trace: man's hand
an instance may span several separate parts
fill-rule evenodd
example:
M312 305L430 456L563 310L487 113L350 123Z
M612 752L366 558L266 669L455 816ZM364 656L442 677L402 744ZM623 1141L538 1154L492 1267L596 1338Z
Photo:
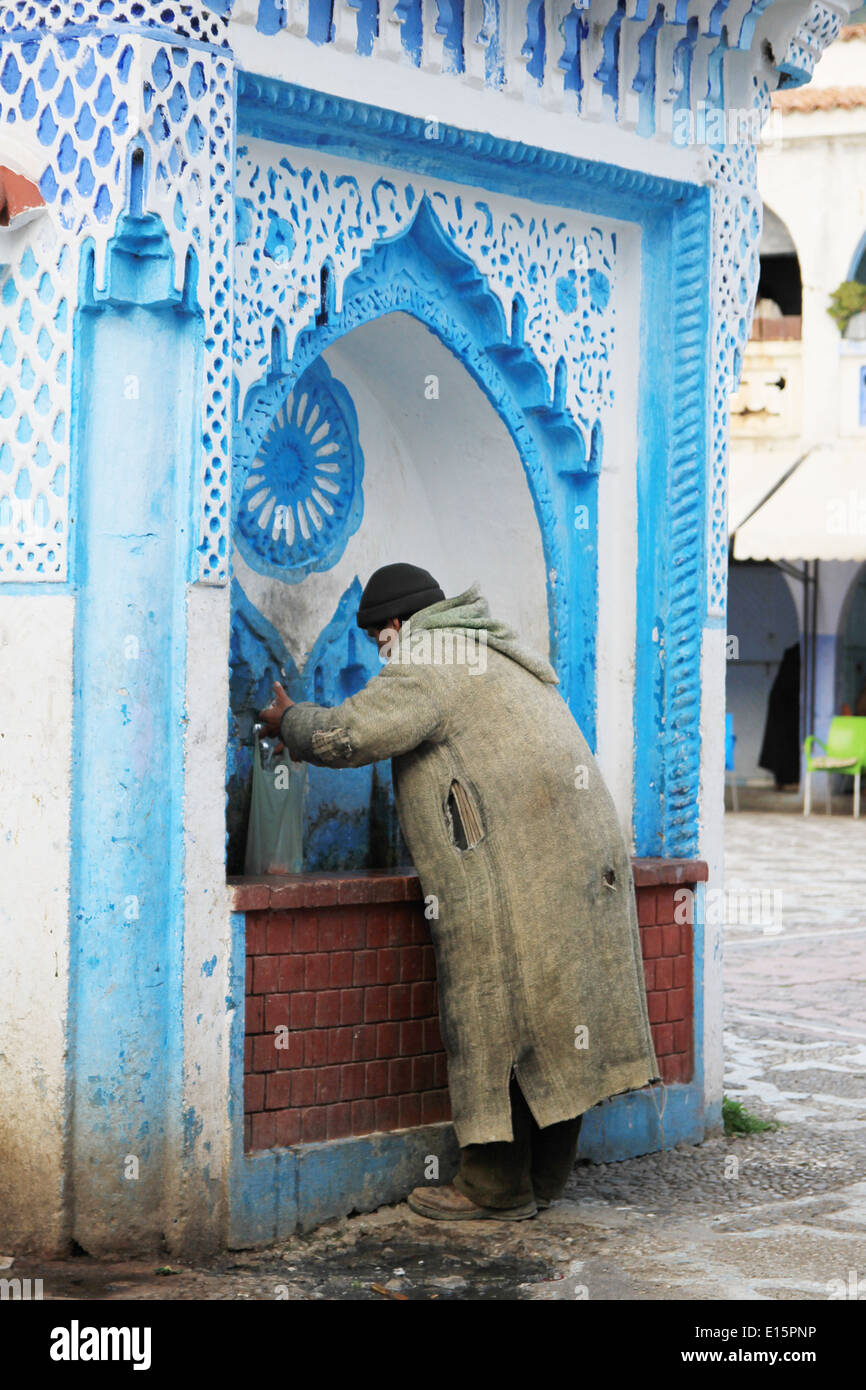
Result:
M282 716L287 709L292 707L294 703L287 695L283 687L278 681L273 684L274 698L271 704L267 708L260 712L259 718L264 727L265 736L279 739L280 727ZM282 751L283 746L281 741L278 745L278 751Z

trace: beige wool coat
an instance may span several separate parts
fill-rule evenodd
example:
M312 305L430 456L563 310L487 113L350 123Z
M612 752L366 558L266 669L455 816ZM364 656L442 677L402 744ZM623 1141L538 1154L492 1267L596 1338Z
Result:
M334 708L299 703L284 713L280 733L292 757L331 767L355 767L391 757L396 810L425 895L435 895L439 915L429 920L438 974L441 1025L455 1129L460 1146L513 1139L508 1091L512 1069L539 1127L572 1118L605 1098L646 1084L659 1076L649 1025L630 858L613 803L582 733L557 689L557 677L547 662L524 648L511 630L494 619L475 585L465 593L425 608L404 625L387 665L363 689Z

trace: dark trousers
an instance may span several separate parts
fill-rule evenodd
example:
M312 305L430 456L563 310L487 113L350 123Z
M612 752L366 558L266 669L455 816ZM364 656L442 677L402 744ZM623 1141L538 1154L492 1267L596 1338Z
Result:
M539 1129L516 1080L512 1075L509 1089L514 1141L467 1145L461 1148L461 1164L453 1184L462 1194L482 1207L504 1209L525 1205L534 1199L554 1200L561 1195L575 1162L582 1116Z

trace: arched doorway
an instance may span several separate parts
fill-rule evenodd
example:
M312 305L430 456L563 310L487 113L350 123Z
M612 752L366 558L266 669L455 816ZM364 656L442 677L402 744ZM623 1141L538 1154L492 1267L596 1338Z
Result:
M766 723L769 695L785 649L799 641L799 621L794 601L784 575L773 564L731 563L729 574L727 627L729 644L726 679L726 710L733 715L736 740L735 764L738 776L771 779L771 773L758 766Z
M785 222L769 206L765 206L760 251L760 273L753 324L752 337L762 340L781 338L799 339L801 335L802 315L802 278L796 246Z
M837 695L836 709L841 709L846 703L853 714L866 714L866 708L858 706L858 699L866 689L866 563L859 570L851 586L841 611L838 635Z
M858 284L866 286L866 233L863 234L852 259L851 271L848 278Z

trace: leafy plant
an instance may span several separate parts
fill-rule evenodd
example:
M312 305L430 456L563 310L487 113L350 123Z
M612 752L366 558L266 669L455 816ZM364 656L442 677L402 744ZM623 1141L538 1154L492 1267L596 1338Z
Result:
M866 286L856 281L847 280L841 283L839 287L831 293L828 311L839 329L840 333L844 335L850 320L854 315L866 309Z
M725 1134L749 1134L775 1130L779 1128L779 1121L766 1121L744 1110L741 1102L732 1100L724 1095L722 1110Z

